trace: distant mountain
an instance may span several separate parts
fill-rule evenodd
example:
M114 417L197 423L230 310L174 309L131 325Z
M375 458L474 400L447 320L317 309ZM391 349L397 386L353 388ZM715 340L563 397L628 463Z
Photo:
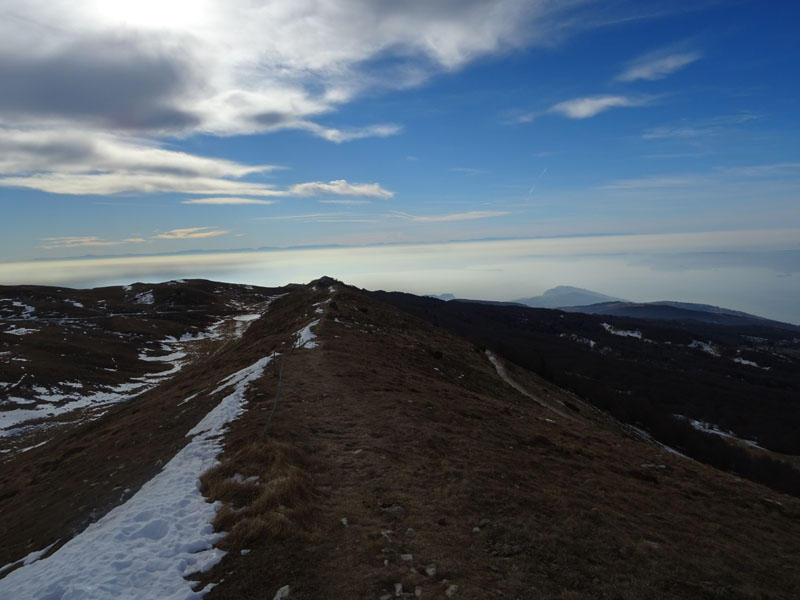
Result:
M599 303L618 302L627 302L627 300L603 294L586 289L569 286L557 286L546 291L540 296L518 299L513 302L536 308L556 308L591 305Z
M443 294L436 295L430 294L425 296L425 297L437 299L445 301L455 300L455 296L451 293L445 293Z
M787 329L800 329L794 325L768 319L740 311L733 310L709 305L668 301L659 301L647 303L619 302L604 302L581 306L564 306L559 309L569 312L573 312L635 318L653 320L678 321L693 321L730 326L754 325L759 326L772 326Z

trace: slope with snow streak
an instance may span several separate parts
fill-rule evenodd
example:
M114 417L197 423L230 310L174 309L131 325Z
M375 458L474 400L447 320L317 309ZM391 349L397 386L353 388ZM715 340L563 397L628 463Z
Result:
M225 553L212 546L225 534L214 533L211 523L219 504L208 504L199 490L199 475L216 464L216 457L221 450L220 436L228 423L244 412L245 394L251 383L262 376L272 357L268 356L224 379L221 388L235 388L186 435L193 439L151 480L126 502L114 509L47 558L21 567L0 581L0 598L38 598L44 600L87 600L112 598L182 600L202 597L212 586L196 591L184 577L194 572L206 570L218 562Z

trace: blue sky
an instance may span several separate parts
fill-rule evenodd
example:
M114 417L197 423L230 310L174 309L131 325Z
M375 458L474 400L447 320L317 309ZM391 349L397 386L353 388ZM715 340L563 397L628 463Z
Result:
M111 279L33 274L16 263L77 257L337 245L426 244L425 269L441 261L441 242L546 238L575 240L559 247L561 255L606 260L604 292L645 300L672 290L680 300L713 301L800 322L790 300L800 289L800 143L797 8L792 2L641 2L455 1L277 0L266 4L245 1L25 2L7 0L0 5L0 232L0 281L7 283L102 283ZM508 298L522 272L529 280L526 296L556 284L597 285L590 271L575 271L563 282L533 250L527 262L504 262L505 279L488 278L446 261L417 291L460 291L466 295ZM393 278L390 260L376 280L340 262L328 268L359 283L411 289L414 268L407 266ZM195 276L245 277L192 264L174 271ZM115 276L157 279L165 273L121 269ZM777 297L766 303L750 299L741 278L754 290ZM603 240L631 237L612 251ZM692 272L691 287L671 278ZM645 264L650 276L631 275Z

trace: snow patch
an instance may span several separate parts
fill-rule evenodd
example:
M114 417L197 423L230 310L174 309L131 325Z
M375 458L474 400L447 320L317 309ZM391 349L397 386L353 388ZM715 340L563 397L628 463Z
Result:
M694 419L690 419L682 415L675 415L676 417L684 420L688 420L692 427L703 432L738 441L755 448L761 448L755 440L748 440L737 436L731 431L726 431L722 430L715 424Z
M699 340L694 340L687 346L690 348L696 348L701 350L713 356L719 357L720 353L717 346L716 346L710 342L703 342Z
M212 568L226 554L213 546L224 534L214 532L211 523L221 503L208 503L199 490L199 475L219 463L216 458L221 449L220 436L230 422L244 412L244 396L250 384L262 375L272 357L266 357L227 378L237 380L235 388L186 435L193 438L161 471L126 502L114 509L64 545L49 557L21 567L0 581L0 598L78 599L87 600L157 598L161 600L185 600L202 598L214 584L195 590L185 576Z
M733 362L740 364L757 368L764 370L770 370L770 367L762 367L753 361L748 360L740 357L735 357L737 358L733 358Z
M150 305L154 304L155 301L152 290L147 290L137 294L133 297L132 301L139 304L145 304Z
M615 328L615 327L608 323L602 323L603 328L608 332L615 335L622 337L631 337L639 339L645 341L650 341L642 337L642 332L638 330L627 330Z
M298 338L293 346L296 348L314 348L318 346L318 343L314 341L317 337L311 330L311 328L317 326L321 320L316 319L294 334Z
M18 328L12 325L12 328L3 332L8 334L20 336L26 335L40 331L38 329Z
M157 361L170 362L178 360L185 357L187 353L178 351L167 355L157 356L148 356L143 352L139 354L139 360L146 361Z

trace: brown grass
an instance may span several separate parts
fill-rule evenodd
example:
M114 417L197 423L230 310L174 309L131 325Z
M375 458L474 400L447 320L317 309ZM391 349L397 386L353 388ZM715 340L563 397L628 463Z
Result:
M299 533L309 526L312 511L311 507L314 497L311 477L296 463L300 462L295 449L275 441L259 440L248 444L236 452L227 452L220 463L201 476L201 492L210 500L224 503L213 522L215 530L229 533L218 545L225 550L243 549L261 540L280 539ZM258 480L246 481L254 476Z

